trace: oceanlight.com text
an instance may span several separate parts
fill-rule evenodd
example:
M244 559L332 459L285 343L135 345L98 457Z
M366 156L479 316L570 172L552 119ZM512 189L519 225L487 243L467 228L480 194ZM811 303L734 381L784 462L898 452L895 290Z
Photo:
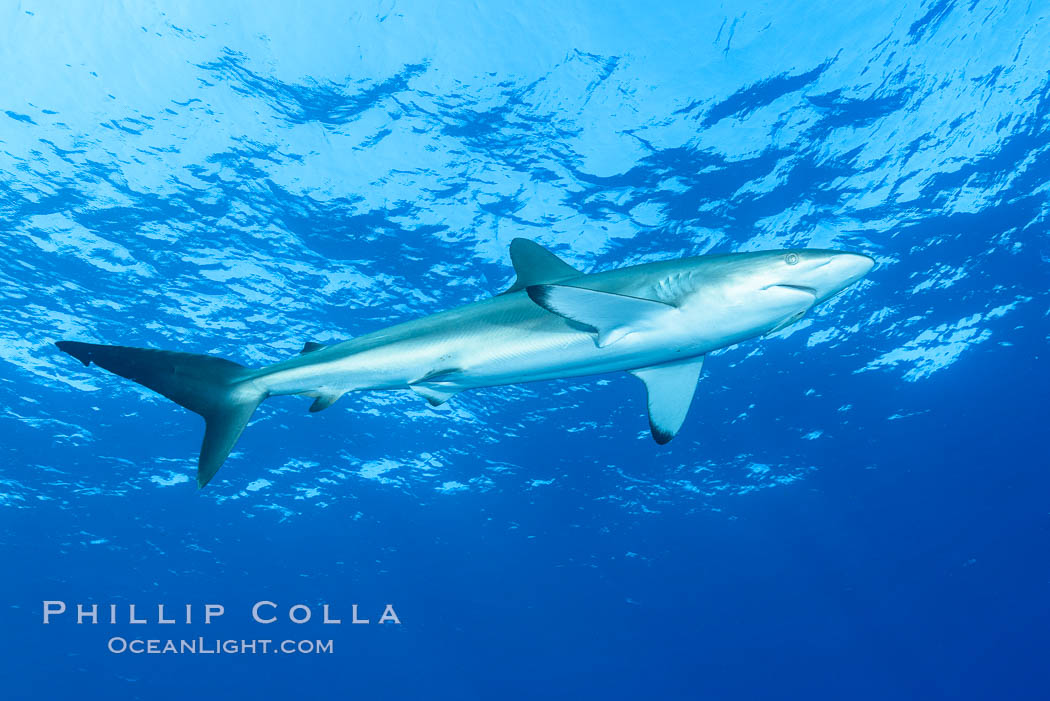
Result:
M108 639L107 648L113 654L266 654L332 654L334 650L333 640L288 640L276 641L269 639L238 640L234 639L208 639L201 637L193 639L128 639L117 636Z

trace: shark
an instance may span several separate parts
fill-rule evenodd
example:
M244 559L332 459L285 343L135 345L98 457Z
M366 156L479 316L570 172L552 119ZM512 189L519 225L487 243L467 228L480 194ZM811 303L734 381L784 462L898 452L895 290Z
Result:
M333 344L306 342L299 355L266 367L251 368L211 355L62 340L56 347L87 365L93 364L151 389L204 418L205 428L197 468L197 487L205 487L225 462L259 404L269 397L298 394L313 399L310 412L325 410L350 391L409 390L436 407L466 390L627 371L645 384L650 431L657 444L667 444L683 426L708 353L774 333L801 320L810 310L864 279L876 262L869 256L851 252L805 248L694 256L590 273L582 272L532 240L517 238L510 244L510 257L517 278L507 290L491 297Z

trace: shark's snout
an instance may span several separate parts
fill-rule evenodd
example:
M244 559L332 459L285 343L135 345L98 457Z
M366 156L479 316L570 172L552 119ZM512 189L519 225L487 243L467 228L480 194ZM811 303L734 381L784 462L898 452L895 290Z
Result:
M839 253L833 259L842 273L849 279L856 281L864 277L867 273L871 271L875 265L875 260L867 255L852 253Z
M798 286L804 285L813 289L818 302L826 300L856 283L868 274L875 265L875 261L867 255L846 252L830 251L811 251L810 266L800 265L795 277L791 282Z
M833 296L855 284L866 276L875 267L875 260L866 255L853 253L839 253L834 258L833 265L836 269L835 274L838 278L837 284L833 281L829 296Z

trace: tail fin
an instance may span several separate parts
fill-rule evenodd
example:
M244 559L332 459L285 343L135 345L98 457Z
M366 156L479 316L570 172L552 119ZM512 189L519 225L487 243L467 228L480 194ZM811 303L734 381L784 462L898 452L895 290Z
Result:
M136 382L166 397L203 417L207 424L199 458L197 478L198 488L203 488L217 472L231 451L253 413L266 395L244 385L248 369L236 363L217 357L139 348L62 341L55 344L59 349L78 359L86 366L92 362L111 372Z

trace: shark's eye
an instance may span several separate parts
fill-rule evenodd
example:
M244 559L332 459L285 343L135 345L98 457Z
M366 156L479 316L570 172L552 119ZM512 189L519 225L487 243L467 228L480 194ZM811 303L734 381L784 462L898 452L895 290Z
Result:
M799 261L799 256L795 253L788 253L785 257L785 262L789 265L796 265Z

